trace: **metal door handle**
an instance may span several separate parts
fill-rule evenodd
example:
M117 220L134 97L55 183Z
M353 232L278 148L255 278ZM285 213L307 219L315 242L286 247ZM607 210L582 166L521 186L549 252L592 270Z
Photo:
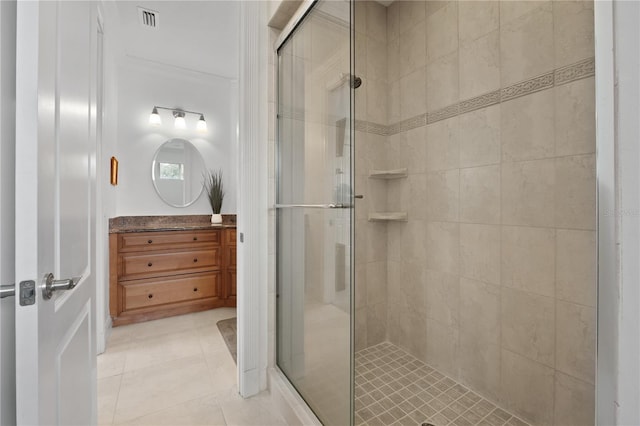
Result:
M8 297L15 296L15 284L11 284L9 285L1 285L0 288L0 299Z
M49 300L52 296L54 291L69 290L73 289L77 285L81 278L82 277L74 277L69 279L55 280L52 273L48 273L45 277L45 284L42 290L44 300Z
M286 208L307 208L328 209L342 209L349 208L349 205L341 204L274 204L276 209L281 208L279 209Z

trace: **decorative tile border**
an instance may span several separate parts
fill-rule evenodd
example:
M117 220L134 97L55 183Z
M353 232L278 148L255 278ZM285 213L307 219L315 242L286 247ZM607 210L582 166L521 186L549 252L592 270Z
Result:
M389 136L404 132L469 112L484 108L537 92L595 75L595 58L589 58L570 65L563 67L515 84L472 98L464 100L437 110L425 113L388 125L355 119L354 130L384 136ZM296 111L285 111L282 116L295 119L304 119L304 112Z

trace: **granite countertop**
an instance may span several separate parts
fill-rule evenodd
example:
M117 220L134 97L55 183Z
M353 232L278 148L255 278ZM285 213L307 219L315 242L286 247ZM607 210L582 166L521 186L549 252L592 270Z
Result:
M151 232L167 231L186 230L221 229L232 228L236 228L236 215L223 215L223 224L211 224L210 219L211 215L177 215L175 216L122 216L109 219L109 233Z

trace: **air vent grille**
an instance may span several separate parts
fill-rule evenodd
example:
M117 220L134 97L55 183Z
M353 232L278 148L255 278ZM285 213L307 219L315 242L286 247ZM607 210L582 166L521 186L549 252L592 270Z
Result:
M138 7L138 12L139 22L142 27L149 29L157 29L159 26L159 16L158 12L148 9Z

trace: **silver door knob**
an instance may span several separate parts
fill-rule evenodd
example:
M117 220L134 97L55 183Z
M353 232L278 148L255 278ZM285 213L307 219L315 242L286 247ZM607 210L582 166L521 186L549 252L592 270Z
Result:
M43 298L48 301L53 295L54 291L68 290L72 289L77 285L81 278L82 277L76 277L68 279L54 280L54 277L52 273L48 273L45 277L45 283L42 290Z
M0 288L0 299L8 297L15 296L15 284L11 284L9 285L1 285Z

